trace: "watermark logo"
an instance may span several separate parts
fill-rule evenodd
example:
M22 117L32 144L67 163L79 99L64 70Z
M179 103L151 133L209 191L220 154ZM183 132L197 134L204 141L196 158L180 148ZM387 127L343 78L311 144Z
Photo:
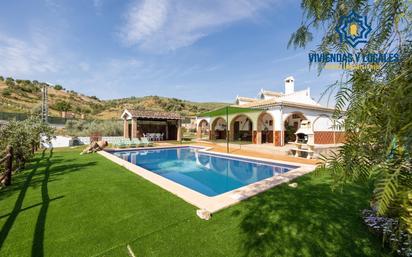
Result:
M343 69L347 70L368 69L373 69L378 70L384 63L399 62L400 57L398 53L378 52L368 52L366 49L358 51L342 52L316 52L314 51L308 54L309 62L312 63L322 63L326 69ZM340 17L339 21L335 28L336 31L339 35L341 43L350 45L354 50L359 43L368 43L368 37L372 30L371 25L367 21L367 16L358 15L355 11L352 11L347 15Z
M341 17L337 26L336 25L336 30L339 34L341 43L347 43L351 46L355 48L359 43L367 43L367 39L368 35L371 31L371 26L367 22L367 16L359 16L356 12L352 11L347 15Z

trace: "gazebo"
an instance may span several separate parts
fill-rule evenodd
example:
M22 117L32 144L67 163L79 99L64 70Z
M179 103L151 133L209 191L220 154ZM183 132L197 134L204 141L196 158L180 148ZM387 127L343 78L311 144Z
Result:
M143 134L148 133L162 133L165 140L181 140L181 122L182 118L178 113L156 111L140 110L125 109L121 116L124 122L124 138L138 138L143 137Z

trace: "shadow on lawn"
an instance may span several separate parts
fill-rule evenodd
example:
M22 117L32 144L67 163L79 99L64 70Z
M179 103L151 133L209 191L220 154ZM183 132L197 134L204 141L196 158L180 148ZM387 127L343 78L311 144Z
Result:
M35 164L34 167L27 176L24 182L24 184L22 184L21 189L12 211L8 216L7 220L0 231L0 248L1 250L3 244L19 213L22 209L22 206L25 195L33 177L37 170L40 164L40 161L44 158L45 152L44 150L42 153L42 157L35 160ZM10 193L18 188L16 185L12 184L11 190L6 191ZM52 151L51 154L52 156Z
M46 161L46 167L44 171L44 178L42 182L41 188L42 198L42 205L37 219L36 224L33 241L32 242L32 256L37 256L41 257L44 256L44 235L46 216L50 201L50 198L48 192L48 183L50 175L50 169L51 163L50 159L53 154L52 150L50 156Z
M7 217L7 220L0 231L0 249L1 249L19 213L21 212L41 205L40 212L39 212L33 237L32 248L32 256L44 256L44 236L46 220L46 217L50 202L63 198L63 196L59 196L51 199L48 190L48 183L55 180L49 178L51 176L61 175L68 172L72 172L80 170L85 167L95 165L97 162L91 162L80 164L67 163L71 161L71 160L53 157L53 150L51 150L44 163L45 151L43 151L41 157L35 158L32 164L28 166L26 170L32 169L28 173L20 174L20 182L17 177L16 183L14 183L2 193L2 198L8 197L10 195L19 190L19 194L15 203L13 210L8 214L0 216L0 219ZM28 189L30 187L36 188L41 182L41 188L42 202L23 208L22 207L25 196ZM44 168L44 176L42 180L34 179L34 177L38 171L39 168ZM52 170L50 166L63 162L67 164L55 166Z
M240 225L243 233L242 251L246 257L253 256L381 256L383 250L375 248L380 245L368 232L361 222L360 211L368 205L368 190L354 187L349 188L343 192L332 192L329 185L325 183L313 184L308 176L298 179L299 187L295 189L283 185L275 190L270 190L246 202L246 212L242 214L243 219ZM240 216L240 211L232 213Z

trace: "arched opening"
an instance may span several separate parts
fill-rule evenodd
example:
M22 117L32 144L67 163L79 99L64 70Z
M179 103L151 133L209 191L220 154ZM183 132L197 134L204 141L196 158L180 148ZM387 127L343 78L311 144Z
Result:
M222 117L218 117L213 121L211 129L211 140L227 139L226 138L226 131L227 125L226 121Z
M274 120L271 114L264 112L259 115L258 120L257 128L258 134L257 139L257 143L263 143L261 144L268 143L273 143L274 135Z
M231 138L232 141L241 141L252 142L253 132L252 133L253 125L252 121L247 115L241 114L232 119L230 126L230 130Z
M203 119L198 124L197 131L197 135L199 139L209 139L209 131L210 127L208 122L207 121Z
M296 140L296 137L295 132L300 128L302 120L306 120L306 117L300 112L294 112L290 114L289 114L284 121L284 143L293 142Z

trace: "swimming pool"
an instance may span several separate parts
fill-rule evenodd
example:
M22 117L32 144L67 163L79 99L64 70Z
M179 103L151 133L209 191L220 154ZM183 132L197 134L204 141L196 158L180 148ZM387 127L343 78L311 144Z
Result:
M192 147L173 147L175 148L146 149L142 149L130 151L110 151L110 153L122 159L193 190L210 197L216 196L239 188L274 176L278 174L282 174L294 169L298 168L298 166L277 163L256 161L237 157L232 157L200 151L202 148Z

